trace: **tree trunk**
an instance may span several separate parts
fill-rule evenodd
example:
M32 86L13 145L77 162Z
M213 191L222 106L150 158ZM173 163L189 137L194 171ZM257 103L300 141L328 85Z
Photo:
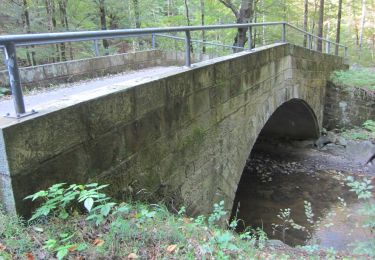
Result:
M69 26L67 12L67 8L68 0L59 0L59 1L60 21L61 25L64 29L64 31L70 31ZM63 60L66 60L66 46L65 42L60 44L61 48L61 54ZM70 42L68 43L69 49L69 54L71 61L74 57L73 56L73 52L71 43Z
M105 0L99 0L99 11L100 19L101 29L103 30L107 30L106 19L105 2ZM108 51L109 45L108 40L104 39L102 41L104 49L105 49L105 54L108 55L109 53L109 49Z
M303 27L306 32L308 31L308 0L304 0L304 20ZM304 38L303 45L306 49L307 45L307 37L309 36L305 35ZM341 1L343 0L339 0Z
M342 0L339 0L338 7L337 21L336 36L336 43L339 44L340 42L340 32L341 24L342 8ZM339 50L339 46L336 45L335 48L335 55L338 55Z
M185 12L187 23L188 27L189 26L191 25L190 20L189 13L188 0L184 0Z
M264 23L266 21L265 14L266 13L264 7L264 0L261 0L260 5L261 5L262 15L262 22ZM265 26L262 26L262 44L263 46L266 45L266 39L265 34L266 36Z
M139 0L133 0L134 11L135 19L135 27L137 28L141 28L140 10L139 5ZM143 45L143 43L141 39L141 38L138 38L138 46L140 49Z
M237 12L237 20L236 22L240 24L243 23L248 23L252 20L253 12L253 0L242 0L241 5L239 12ZM232 45L239 47L244 47L246 42L247 42L246 32L248 31L248 28L239 28L237 32L236 36L234 40L234 44ZM235 53L239 51L239 49L235 49Z
M27 33L31 33L31 29L29 13L29 7L27 1L28 0L23 0L22 5L23 3L22 9L23 7L23 11L22 15L23 17L24 31ZM33 51L31 51L31 57L27 47L26 49L26 51L27 59L30 66L34 66L36 65L35 52ZM33 46L30 47L33 48Z
M189 13L188 0L184 0L185 12L187 23L188 26L191 26L190 17ZM190 49L192 53L193 51L193 46L191 41L190 43Z
M205 24L205 4L204 0L200 0L200 4L201 18L201 25L204 26ZM202 30L202 41L205 42L206 41L205 30ZM203 43L202 46L202 54L205 54L206 52L206 48L205 43Z
M323 36L323 28L324 10L324 0L320 0L319 13L318 30L318 37L322 38ZM317 51L322 52L322 41L323 40L319 39L317 41Z
M328 41L330 40L330 36L331 22L330 16L328 16L327 27L326 34L326 38L327 42L326 43L326 53L329 48L330 44ZM331 5L330 0L328 0L328 14L330 13Z
M58 3L60 15L60 23L61 25L64 29L65 32L66 30L65 22L64 15L65 17L64 13L66 13L65 9L65 5L64 0L59 0ZM60 43L61 59L62 61L66 61L66 47L65 43Z
M135 24L136 28L141 28L140 12L139 5L139 1L137 0L133 0L134 9L135 19Z
M52 21L53 19L52 8L52 4L51 0L45 0L45 5L47 16L47 24L48 32L50 32L50 33L54 31L54 25ZM52 62L55 62L55 58L56 57L52 56Z
M362 0L362 9L360 30L359 45L360 50L362 50L363 42L364 28L365 24L366 12L366 1L364 0Z
M255 7L253 7L253 0L241 0L241 5L239 11L235 6L231 1L232 0L218 0L233 12L236 18L236 22L239 24L244 23L250 23L254 15L254 11ZM244 47L246 42L247 42L246 32L248 31L248 28L239 28L235 37L234 40L233 46L240 47ZM237 52L241 50L237 48L233 48L233 52Z
M258 35L258 33L257 28L259 27L253 27L252 32L253 30L252 45L252 49L256 47L256 43ZM258 18L257 14L255 10L257 9L256 6L257 1L253 1L253 17L251 22L257 23L258 22Z
M314 9L313 18L311 22L311 29L310 33L315 35L316 33L315 29L316 25L316 18L318 6L318 1L320 0L314 0ZM317 49L316 48L316 46L314 48L314 46L315 41L312 39L311 43L310 43L312 47L313 48Z

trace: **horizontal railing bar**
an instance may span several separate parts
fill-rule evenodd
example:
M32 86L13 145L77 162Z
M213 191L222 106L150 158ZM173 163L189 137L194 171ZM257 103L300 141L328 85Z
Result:
M8 43L31 45L42 42L43 44L52 43L59 43L74 40L92 40L106 38L111 38L117 36L142 35L156 33L185 32L184 31L214 30L219 29L242 28L247 28L250 26L268 26L284 24L284 22L269 22L267 23L257 23L235 24L216 25L204 26L182 26L178 27L156 28L130 29L111 30L93 31L69 32L50 33L28 34L10 35L0 36L0 45L5 45Z
M335 42L330 41L324 38L320 37L308 32L301 29L295 26L288 23L285 24L287 25L293 29L294 29L304 34L306 34L318 39L319 39L325 42L329 42L330 43L341 47L345 47L346 46Z
M204 44L217 46L224 47L239 49L246 49L243 47L241 47L230 45L221 44L212 42L203 41L201 40L191 39L191 42L202 43ZM168 35L162 34L154 34L157 36L168 38L179 40L185 40L185 38L181 37Z
M119 36L105 37L87 38L73 39L61 41L43 41L35 43L29 44L31 43L18 43L14 44L18 47L21 47L33 45L42 45L59 43L66 42L71 42L90 41L96 40L111 39L125 38L142 37L146 37L151 35L152 34L147 35L145 34L139 35L140 34L136 35ZM0 45L0 49L6 48L4 46L4 45Z

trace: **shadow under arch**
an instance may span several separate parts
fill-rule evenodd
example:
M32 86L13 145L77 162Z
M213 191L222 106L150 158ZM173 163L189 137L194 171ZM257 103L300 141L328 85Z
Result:
M319 137L319 126L316 115L309 105L305 101L301 99L291 99L278 107L268 120L262 129L258 137L262 138L287 139L296 140L315 139Z
M281 105L273 112L261 130L248 156L248 161L252 156L252 154L256 151L259 144L265 140L271 140L278 142L288 140L316 140L320 135L319 123L313 110L307 102L301 99L294 98L294 99L289 100ZM239 200L237 196L238 193L244 178L246 167L246 163L245 165L238 184L236 193L232 208L230 220L232 220L235 216L237 211Z

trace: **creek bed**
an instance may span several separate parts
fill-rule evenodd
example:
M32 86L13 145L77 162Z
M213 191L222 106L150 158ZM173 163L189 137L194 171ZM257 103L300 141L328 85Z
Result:
M259 227L263 229L271 239L278 239L291 246L311 244L316 244L322 247L343 251L352 249L351 243L365 241L374 235L367 229L362 227L365 220L358 212L363 202L358 200L356 195L346 184L346 177L352 175L356 178L367 177L372 178L371 174L361 171L361 166L351 164L341 157L317 149L292 147L288 144L282 144L258 143L254 148L248 160L240 182L232 215L240 219L238 231L242 231L248 226L254 228ZM311 208L313 215L309 220L307 216L306 203L311 203ZM290 209L289 216L280 218L280 210L286 210ZM292 224L291 219L296 225Z

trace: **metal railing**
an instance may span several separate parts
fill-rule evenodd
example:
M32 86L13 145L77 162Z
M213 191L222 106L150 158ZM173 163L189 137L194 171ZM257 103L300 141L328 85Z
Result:
M314 38L327 43L326 53L330 53L330 46L333 45L344 48L345 57L347 54L347 47L343 45L327 40L300 29L286 22L268 22L266 23L227 24L223 25L197 26L188 26L161 28L127 29L116 30L96 31L69 32L53 33L27 34L0 36L0 47L4 48L5 52L5 63L8 71L11 90L15 109L16 117L22 117L35 112L33 111L26 113L23 97L19 69L17 64L16 47L23 46L50 44L79 41L93 41L96 55L99 55L97 44L97 40L104 39L133 37L151 35L152 37L152 47L156 48L156 36L166 36L159 34L178 32L185 32L185 50L185 66L191 67L191 43L197 41L191 39L191 32L198 31L245 28L249 30L247 41L248 46L247 50L252 51L252 43L253 39L252 30L253 27L268 26L282 26L281 39L282 42L286 42L286 28L287 26L303 34L308 39L308 48L312 50L312 42ZM215 43L205 42L201 41L202 43L220 46L228 46ZM246 50L246 48L235 46L230 47Z

